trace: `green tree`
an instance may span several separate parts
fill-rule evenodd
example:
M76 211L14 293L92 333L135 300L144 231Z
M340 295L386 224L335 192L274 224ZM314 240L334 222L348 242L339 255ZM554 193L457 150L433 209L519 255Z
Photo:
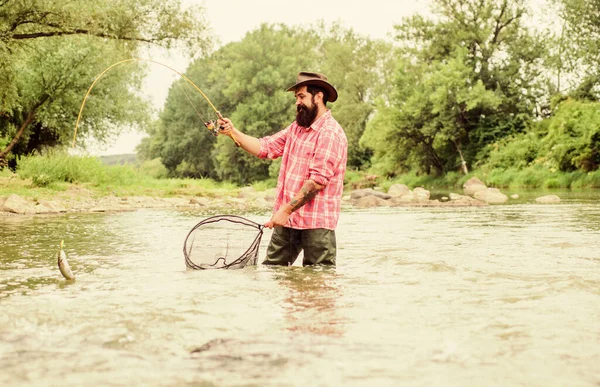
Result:
M546 160L547 166L563 171L572 171L576 170L591 171L600 168L600 102L583 102L569 99L558 106L556 113L548 122L548 132L541 142L541 152Z
M596 101L600 100L600 72L598 65L600 58L600 0L554 0L559 6L559 14L563 22L554 60L558 65L560 71L566 73L563 77L569 80L568 87L558 87L558 93L565 89L569 95L575 98Z
M469 115L474 111L492 111L500 105L501 100L497 94L486 89L480 80L474 81L472 70L464 62L464 56L461 50L457 50L457 57L443 62L435 62L428 66L413 66L409 63L404 63L399 72L396 83L397 89L395 97L399 102L393 106L397 108L387 114L392 113L391 120L385 120L387 128L381 128L381 121L375 121L363 139L363 143L377 150L377 158L386 157L390 153L397 153L401 149L405 150L404 157L398 156L389 158L405 166L405 170L416 169L429 174L433 173L440 174L458 167L457 160L463 159L461 145L468 143ZM385 134L382 139L379 134L382 130ZM394 168L395 163L388 168Z
M397 60L394 50L391 44L384 41L371 39L360 35L353 31L338 24L335 24L328 28L322 24L317 31L321 38L319 50L323 55L321 62L323 72L330 78L336 81L335 85L339 92L339 99L331 108L333 113L344 129L348 140L348 166L352 168L359 168L369 165L372 154L372 150L362 145L360 140L375 109L375 99L380 98L387 99L392 89L389 79L395 68Z
M49 1L3 0L0 4L0 106L0 161L5 160L10 152L22 154L41 147L67 143L71 136L81 100L95 75L112 63L135 54L142 43L154 43L169 47L179 41L188 43L188 48L201 51L209 45L199 9L182 10L179 1L145 0L128 0L87 2L82 0ZM102 140L122 126L143 122L147 112L148 105L134 93L140 84L142 72L140 66L112 71L98 85L86 106L86 113L80 129L83 135L90 134Z
M264 25L247 34L243 40L225 47L219 60L224 66L223 78L227 84L223 91L223 97L227 101L224 105L234 123L244 132L255 137L261 137L275 133L291 124L295 116L294 95L285 91L293 82L299 69L319 69L316 50L317 36L308 30L282 25ZM245 183L268 178L270 161L260 160L237 149L229 139L222 139L215 149L214 156L217 161L217 172L222 179Z
M433 9L438 17L434 22L419 15L406 19L396 28L401 57L391 104L395 114L385 111L386 119L374 121L367 129L363 143L373 149L381 170L390 174L411 169L425 173L442 173L456 169L461 165L471 165L486 156L487 145L507 136L524 131L528 123L536 114L537 104L544 92L540 72L545 46L524 25L525 6L523 0L434 0ZM382 164L382 160L400 162L396 165ZM385 138L384 142L374 142L378 138Z
M224 116L230 117L239 129L253 136L260 137L274 133L289 125L295 115L293 94L284 92L290 85L299 69L314 68L315 34L282 25L264 25L247 34L240 42L231 43L221 48L209 57L200 58L191 64L186 75L201 87ZM178 91L178 87L172 87L156 133L144 142L155 144L150 156L155 157L160 156L172 175L180 175L183 170L201 171L205 175L244 184L269 177L269 161L261 160L236 148L232 140L221 135L215 142L206 129L190 130L201 125L201 120L195 114L185 94ZM198 93L187 93L193 104L206 119L216 118L215 113ZM208 159L215 169L209 171Z
M345 129L349 142L349 166L358 168L369 161L371 151L360 146L359 140L373 111L375 98L387 95L386 75L393 72L395 60L391 46L382 42L372 41L338 25L327 28L323 23L310 29L264 24L244 37L241 41L226 45L209 57L197 59L185 74L201 83L203 89L223 114L231 118L239 129L255 137L270 135L290 125L296 115L293 94L285 91L293 83L298 72L304 70L324 72L339 91L339 100L328 106ZM182 134L178 116L166 111L174 109L170 104L190 106L185 96L173 89L157 131L145 142L144 149L154 148L149 157L161 157L171 173L177 175L183 170L189 170L193 164L201 165L198 154L213 161L217 178L244 184L274 176L278 164L256 158L237 149L230 139L219 137L215 143L209 140L189 148L177 142L187 137ZM201 96L193 95L194 104L209 116L215 116ZM211 157L207 156L212 146ZM206 171L203 167L196 169Z
M500 141L491 145L490 156L482 166L489 170L510 168L523 169L527 167L539 165L553 171L571 172L578 170L586 172L597 170L600 166L600 102L580 101L569 98L559 103L555 109L552 117L534 123L528 131Z
M169 172L170 176L199 178L203 177L218 178L215 168L215 162L212 155L216 140L205 127L203 123L215 118L215 112L200 93L183 78L173 83L164 106L158 119L148 130L149 137L143 139L138 151L141 158L148 159L160 158L162 162ZM196 61L191 65L186 75L190 79L208 96L212 99L220 96L216 87L207 82L215 66L214 59L203 58ZM211 101L219 106L217 99Z

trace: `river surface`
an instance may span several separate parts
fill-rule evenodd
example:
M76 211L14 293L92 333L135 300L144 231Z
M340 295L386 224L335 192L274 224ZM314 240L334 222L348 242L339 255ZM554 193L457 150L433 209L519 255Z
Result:
M600 386L600 197L551 205L519 204L469 208L392 208L372 210L343 210L338 229L338 264L336 269L253 266L238 270L186 270L182 249L188 230L208 215L197 212L144 210L122 213L0 218L0 385L7 386L398 386ZM69 284L59 273L55 256L62 238L76 281ZM263 235L260 252L263 259L270 236L270 229ZM249 219L264 223L268 215L247 215Z

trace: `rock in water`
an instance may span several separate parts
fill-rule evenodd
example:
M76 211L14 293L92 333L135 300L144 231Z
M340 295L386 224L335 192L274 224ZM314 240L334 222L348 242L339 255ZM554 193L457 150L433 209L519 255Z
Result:
M63 249L63 242L65 242L61 240L60 250L58 254L58 266L61 273L67 280L74 280L75 278L68 262L66 254Z

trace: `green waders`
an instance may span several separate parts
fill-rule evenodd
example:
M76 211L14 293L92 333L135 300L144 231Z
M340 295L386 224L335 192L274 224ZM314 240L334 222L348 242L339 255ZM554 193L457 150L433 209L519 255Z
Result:
M334 230L324 229L311 229L301 230L282 227L275 227L267 251L267 257L262 263L266 265L277 265L288 266L292 265L299 255L300 251L304 251L302 266L316 265L318 264L327 265L335 265L336 253L336 239Z

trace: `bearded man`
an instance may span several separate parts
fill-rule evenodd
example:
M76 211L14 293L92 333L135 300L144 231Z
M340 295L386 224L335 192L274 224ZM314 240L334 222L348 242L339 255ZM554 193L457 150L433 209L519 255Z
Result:
M347 140L344 130L332 116L330 111L326 106L327 102L335 102L338 96L336 89L329 83L325 75L312 72L300 72L294 85L286 90L295 93L297 113L295 121L286 128L274 134L259 139L240 132L227 117L218 121L221 134L233 135L245 151L260 158L282 159L276 191L276 198L272 218L263 225L274 229L263 264L288 266L293 264L303 250L303 266L320 264L325 265L336 265L336 238L335 233L341 209L341 200L347 161Z

